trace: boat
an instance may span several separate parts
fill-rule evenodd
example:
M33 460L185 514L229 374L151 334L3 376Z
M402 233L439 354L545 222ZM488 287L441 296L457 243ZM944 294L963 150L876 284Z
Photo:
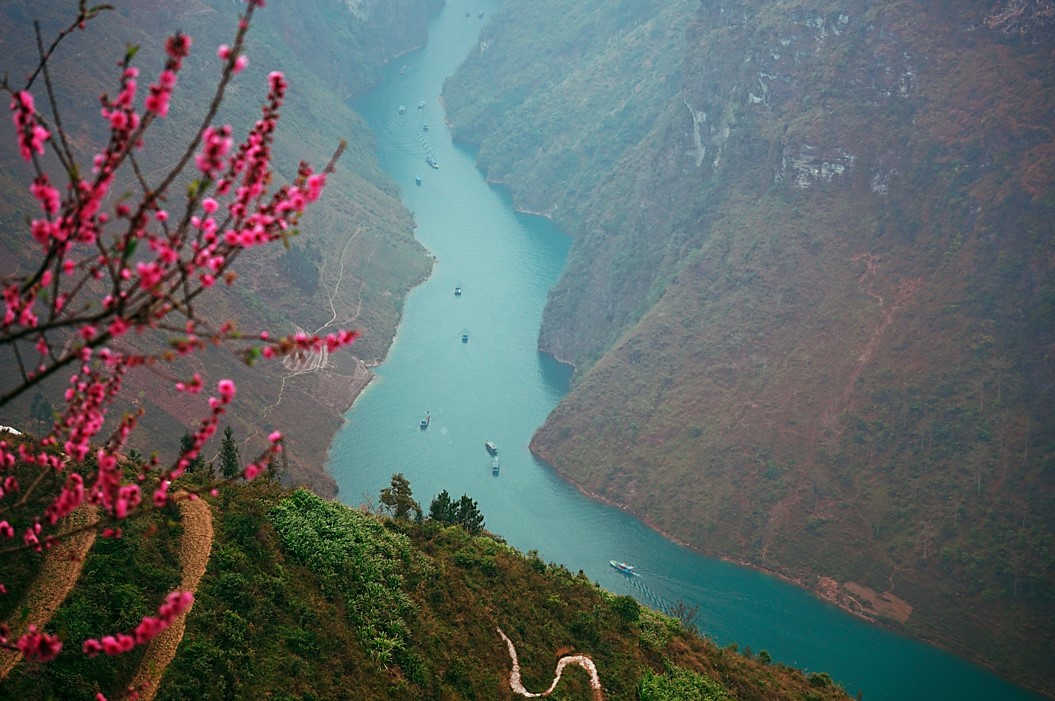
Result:
M420 424L420 428L424 430L424 429L428 428L431 418L429 412L426 412L425 416L421 419Z
M627 563L613 560L610 560L610 565L621 573L628 575L637 575L635 568Z
M420 112L420 110L424 110L425 106L425 101L419 101L417 108Z
M423 124L422 129L422 131L427 132L429 131L429 127L428 124Z
M462 288L460 286L456 286L454 290L454 294L457 296L461 296L462 292Z
M435 169L439 169L438 162L431 154L426 157L426 161L429 166Z
M405 112L405 106L403 105L399 105L398 112L400 114L404 114Z
M416 175L418 176L415 176L415 181L416 185L420 186L422 183L422 179L420 175Z
M461 339L463 343L467 343L469 339L469 335L467 329L464 329L462 333Z
M478 15L479 18L483 18L484 16L484 12L485 11L481 10Z
M494 455L492 462L492 472L494 475L498 475L500 470L500 461L498 457Z
M487 452L493 456L497 456L498 450L496 445L491 441L486 441L484 445Z

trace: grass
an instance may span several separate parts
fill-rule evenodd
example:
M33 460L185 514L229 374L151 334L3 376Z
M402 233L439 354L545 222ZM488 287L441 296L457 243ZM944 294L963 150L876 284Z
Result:
M525 686L533 691L548 688L558 656L587 653L598 667L608 700L639 699L639 689L686 683L741 699L846 699L838 688L817 689L803 673L714 646L670 617L642 607L631 598L607 593L583 575L519 552L491 535L472 536L459 526L392 521L263 481L223 491L215 500L215 539L208 568L200 585L181 646L161 682L157 699L340 699L351 693L361 699L513 699L508 683L511 662L496 628L501 627L516 644ZM139 528L123 539L98 545L74 594L56 619L73 641L101 627L127 625L175 576L168 547L178 532L160 532L152 538ZM39 668L21 664L0 687L0 694L24 699L81 698L99 691L112 694L131 677L139 658L69 659ZM572 667L553 698L590 698L587 675ZM116 609L100 620L97 611Z

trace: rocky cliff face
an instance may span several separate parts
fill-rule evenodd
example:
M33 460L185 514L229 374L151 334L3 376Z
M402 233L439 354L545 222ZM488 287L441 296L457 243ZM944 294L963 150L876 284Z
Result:
M1041 688L1055 685L1055 662L1035 644L1049 645L1055 577L1052 498L1055 458L1055 243L1054 61L1050 2L983 3L677 3L628 16L606 36L577 49L578 61L533 89L509 51L522 33L545 46L561 30L512 6L508 25L497 19L487 49L450 83L448 98L458 133L481 144L480 160L525 208L547 212L576 237L566 274L551 295L539 344L578 367L576 386L535 437L534 448L572 479L704 550L782 572L865 615L976 657ZM488 69L526 90L516 127L467 102ZM647 33L650 52L623 55L629 39L661 25L673 31ZM594 106L592 119L565 119L567 104ZM628 114L601 109L617 99ZM677 53L677 77L665 69ZM602 122L613 113L624 129Z

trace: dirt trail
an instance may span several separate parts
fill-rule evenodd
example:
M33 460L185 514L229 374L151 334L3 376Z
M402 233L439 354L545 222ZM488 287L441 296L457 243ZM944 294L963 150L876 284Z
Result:
M85 557L94 543L96 533L93 528L70 536L54 547L46 554L39 574L27 594L23 605L29 612L23 621L12 623L12 632L18 635L24 633L29 624L37 625L38 630L45 627L74 586L81 572ZM22 654L16 651L0 650L0 680L4 679L11 670L22 658ZM71 514L69 526L74 528L86 524L95 517L95 506L83 505Z
M178 590L195 592L206 569L213 539L212 515L208 505L204 500L183 498L178 502L182 517L183 533L179 548L179 555L182 571L182 577ZM150 642L139 669L131 684L132 688L139 690L138 701L152 701L164 672L174 657L184 633L188 611L178 617L173 624Z
M512 667L510 675L510 686L515 693L525 697L542 697L549 696L556 688L561 678L564 668L570 664L578 665L584 668L590 676L590 686L593 691L593 701L603 701L602 687L596 667L591 658L583 655L565 656L560 658L557 664L554 678L550 686L546 691L539 693L528 692L521 682L520 669L515 646L502 630L501 628L497 628L498 633L506 643L512 662Z

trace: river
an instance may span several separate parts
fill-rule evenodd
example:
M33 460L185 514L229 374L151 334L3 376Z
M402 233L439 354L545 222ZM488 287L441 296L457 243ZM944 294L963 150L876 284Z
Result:
M700 630L717 642L767 650L775 660L808 670L828 672L851 693L869 700L1022 701L1039 698L951 654L864 623L796 587L759 572L703 556L667 540L621 510L588 499L528 452L530 437L566 391L570 371L537 351L537 333L547 292L562 271L570 240L544 219L516 213L507 194L485 183L471 152L452 144L439 99L443 81L475 46L479 30L500 0L475 1L467 18L465 2L450 2L431 26L428 46L391 62L380 87L353 104L376 132L382 168L403 188L404 202L414 212L419 240L436 259L432 277L409 295L396 339L376 378L357 400L330 451L330 468L344 501L354 505L375 500L394 472L404 472L423 508L444 488L456 499L465 492L478 502L488 528L521 550L538 550L542 558L584 572L605 587L661 609L679 601L697 607ZM628 578L608 566L612 558L636 565L641 576ZM493 441L499 448L500 472L494 476L484 441ZM427 411L430 418L427 430L418 426ZM427 155L438 161L438 170L425 163Z

